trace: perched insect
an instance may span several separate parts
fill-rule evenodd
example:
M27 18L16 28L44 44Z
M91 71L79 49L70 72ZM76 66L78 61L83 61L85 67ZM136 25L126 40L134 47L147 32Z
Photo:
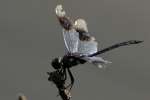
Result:
M58 70L57 70L53 72L47 72L47 73L49 76L48 80L53 82L56 86L58 89L60 97L61 95L62 100L70 100L71 96L71 94L69 90L67 90L67 88L65 86L65 80L63 76L65 76L61 74L63 74L62 71Z
M119 47L128 45L133 44L137 44L143 42L141 41L135 40L131 40L126 42L118 43L109 47L106 48L99 51L97 50L97 46L98 44L93 36L90 35L88 31L87 24L84 19L78 19L74 22L70 20L70 18L66 16L66 12L63 10L62 5L57 5L55 9L56 14L58 19L60 23L63 28L63 36L66 48L67 48L67 52L63 57L59 57L52 60L51 65L55 68L53 69L60 70L60 69L63 71L62 74L64 76L64 80L68 79L67 78L66 70L67 70L71 79L70 90L72 87L74 82L74 78L70 70L70 68L79 64L83 64L87 62L94 64L101 68L106 64L111 63L111 62L105 60L100 57L98 57L96 56L106 52Z

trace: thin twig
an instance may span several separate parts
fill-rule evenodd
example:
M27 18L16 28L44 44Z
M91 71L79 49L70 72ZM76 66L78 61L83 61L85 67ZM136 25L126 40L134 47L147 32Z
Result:
M21 93L18 97L18 100L27 100L26 96L22 94Z

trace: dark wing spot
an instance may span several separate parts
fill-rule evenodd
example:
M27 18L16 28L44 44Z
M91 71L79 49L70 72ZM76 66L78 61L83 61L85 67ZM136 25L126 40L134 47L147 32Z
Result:
M73 26L71 20L67 17L59 17L59 21L62 27L67 30L70 30L72 27Z
M95 40L95 38L91 36L89 35L91 34L80 32L79 33L79 39L82 41L88 41Z

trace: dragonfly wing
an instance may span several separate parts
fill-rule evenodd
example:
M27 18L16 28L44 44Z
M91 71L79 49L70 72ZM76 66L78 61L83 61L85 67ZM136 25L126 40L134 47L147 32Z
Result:
M104 58L98 57L86 57L86 56L81 59L83 59L90 63L91 63L99 67L100 68L106 67L104 66L107 64L112 63L112 62L102 59Z
M92 54L97 52L98 43L96 42L94 37L90 36L90 34L86 33L82 34L84 33L79 33L79 40L78 53L85 55L87 55Z
M79 44L78 53L82 54L83 55L89 55L97 52L97 42L93 41L80 41Z
M74 28L78 33L79 31L79 40L78 53L85 55L92 54L97 52L97 42L96 42L94 37L90 36L90 34L88 32L87 24L85 20L80 18L76 20L75 20L74 24Z
M73 29L69 30L63 30L63 36L65 44L66 47L69 53L74 53L78 51L79 35L80 34Z

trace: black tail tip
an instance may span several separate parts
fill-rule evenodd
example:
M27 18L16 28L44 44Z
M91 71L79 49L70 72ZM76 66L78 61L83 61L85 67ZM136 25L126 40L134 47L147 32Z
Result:
M138 43L136 44L141 43L145 41L143 41L135 40L135 43Z
M145 41L135 40L131 40L130 43L135 44L141 43Z

